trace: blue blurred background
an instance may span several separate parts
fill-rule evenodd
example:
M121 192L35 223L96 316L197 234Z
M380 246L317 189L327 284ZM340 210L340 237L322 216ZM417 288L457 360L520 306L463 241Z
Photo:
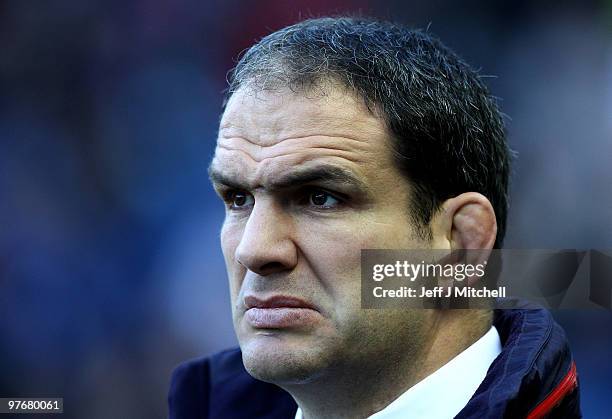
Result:
M0 396L64 396L66 418L165 418L166 394L171 369L182 360L210 353L235 344L224 267L217 238L224 212L208 183L205 169L213 151L225 75L237 56L257 38L305 17L357 11L429 29L485 74L497 76L486 80L508 116L509 142L520 155L514 166L512 202L506 248L612 248L612 1L387 1L364 0L256 1L136 0L127 2L75 0L47 2L1 0L0 5ZM609 417L612 389L612 313L566 311L554 313L568 333L579 369L585 417Z

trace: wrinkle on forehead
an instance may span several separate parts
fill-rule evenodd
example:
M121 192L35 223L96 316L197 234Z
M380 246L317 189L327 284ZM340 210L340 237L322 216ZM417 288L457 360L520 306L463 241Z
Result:
M218 150L233 151L242 153L249 159L255 162L260 162L267 159L301 153L316 153L320 155L332 155L346 158L346 159L357 163L365 161L370 157L372 153L365 141L353 138L319 135L317 136L306 136L295 138L287 138L268 146L263 146L243 137L223 138L219 138L217 146Z
M381 119L370 112L362 101L358 100L353 94L344 90L333 89L326 95L313 98L290 92L273 92L257 95L247 90L240 89L230 98L220 125L219 138L243 137L256 144L263 146L271 146L286 139L322 135L349 138L359 141L364 141L374 137L385 137L387 132Z
M358 174L365 174L369 166L370 176L378 177L381 173L381 166L389 167L392 161L387 131L382 120L369 112L363 103L347 92L333 91L323 97L309 98L291 92L279 93L263 93L258 96L239 90L230 99L221 122L215 155L211 165L218 170L239 178L253 186L273 182L274 178L293 169L296 165L323 163L332 163Z
M255 189L259 187L267 187L279 179L294 171L298 167L316 166L320 164L327 166L336 166L355 173L358 178L361 171L360 167L368 161L358 153L343 152L332 149L324 149L317 150L310 149L303 151L294 150L283 154L278 154L257 160L243 150L219 148L211 165L215 170L223 172L247 186Z

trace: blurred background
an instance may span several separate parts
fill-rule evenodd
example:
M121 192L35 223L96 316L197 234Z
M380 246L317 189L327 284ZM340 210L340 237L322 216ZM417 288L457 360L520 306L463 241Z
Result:
M434 33L485 75L508 118L509 142L519 156L514 165L512 202L506 248L612 248L612 1L383 1L367 0L253 1L137 0L124 2L79 0L45 2L0 0L0 396L64 396L65 418L166 418L166 394L172 368L182 361L235 345L224 266L217 238L224 212L207 180L206 168L212 154L226 75L239 53L261 36L306 17L351 12L396 20ZM585 417L609 417L612 389L612 313L605 311L555 312L568 334L579 369Z

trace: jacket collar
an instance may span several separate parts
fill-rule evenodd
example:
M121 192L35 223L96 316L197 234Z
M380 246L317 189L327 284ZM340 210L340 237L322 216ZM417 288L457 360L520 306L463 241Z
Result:
M494 324L499 333L502 344L502 352L492 364L485 378L468 403L457 416L459 418L482 417L482 412L486 411L489 417L527 417L530 412L559 386L572 368L573 362L564 332L554 321L550 313L545 309L532 306L518 300L511 300L514 308L494 310Z

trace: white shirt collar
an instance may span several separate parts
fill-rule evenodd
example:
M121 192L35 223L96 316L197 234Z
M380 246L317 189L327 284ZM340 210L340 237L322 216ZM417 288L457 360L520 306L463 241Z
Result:
M446 419L455 417L468 402L485 377L488 369L494 360L501 352L501 343L497 329L493 325L490 330L478 340L439 369L416 384L401 395L382 410L372 415L367 419L398 419L405 418L408 412L411 419ZM298 408L294 419L303 419L302 410Z

